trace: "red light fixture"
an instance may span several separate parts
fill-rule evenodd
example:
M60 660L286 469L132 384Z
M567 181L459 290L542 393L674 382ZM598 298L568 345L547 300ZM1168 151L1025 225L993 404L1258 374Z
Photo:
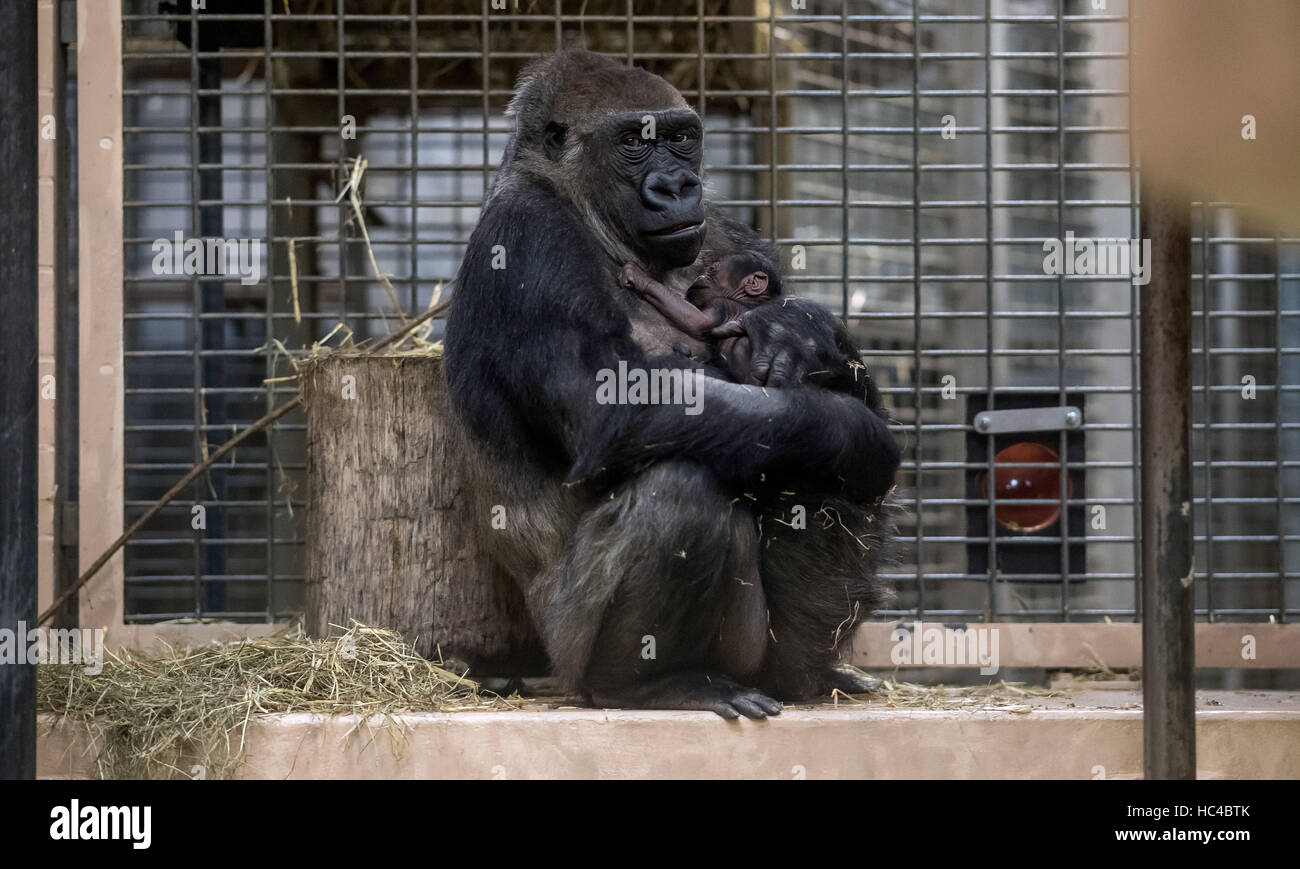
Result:
M1009 530L1022 533L1029 533L1043 530L1057 521L1061 513L1061 483L1060 460L1058 453L1043 444L1031 442L1020 442L1007 447L994 456L995 470L996 522ZM981 475L979 485L984 497L988 498L988 472ZM1042 504L1003 504L1003 500L1040 500ZM1018 463L1052 463L1053 467L1013 467ZM1072 492L1073 485L1067 474L1067 499Z

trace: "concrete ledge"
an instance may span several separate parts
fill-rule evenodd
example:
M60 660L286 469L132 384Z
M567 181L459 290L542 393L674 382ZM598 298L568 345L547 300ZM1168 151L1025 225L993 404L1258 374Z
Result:
M1004 623L969 622L969 628L997 632L1001 667L1091 668L1103 664L1115 670L1142 667L1141 624L1133 622L1057 623L1046 622ZM1197 668L1300 668L1300 624L1283 624L1226 622L1195 624L1195 659ZM852 642L850 662L859 667L891 669L901 665L893 660L894 632L900 624L911 630L915 622L911 618L888 623L870 622L858 625ZM940 666L979 667L973 656L968 662L946 662ZM922 620L927 628L944 626L940 621ZM924 662L915 661L900 666L925 666Z
M1141 667L1141 624L1132 622L1051 622L997 623L970 622L969 627L997 631L1001 667L1093 668L1102 663L1116 670ZM1300 668L1300 624L1282 624L1227 622L1195 625L1196 665L1201 668ZM287 627L285 623L263 624L177 620L150 624L108 626L105 643L111 649L129 648L156 653L166 647L191 646L265 636ZM860 667L892 669L898 665L892 660L893 632L900 623L909 627L915 623L911 618L886 622L867 622L857 626L851 648L851 662ZM979 666L975 664L950 663L943 666ZM943 623L923 620L926 626L939 626ZM900 666L927 666L921 663Z
M887 708L881 703L790 708L769 722L725 722L711 713L560 708L398 716L400 729L378 718L363 722L356 716L325 717L304 713L260 716L250 724L243 778L302 778L422 779L681 778L689 779L980 778L1138 778L1142 769L1142 719L1139 694L1118 691L1082 692L1066 697L1032 698L1018 711L963 711ZM1198 692L1198 770L1202 778L1300 778L1300 692ZM84 727L45 716L40 725L38 776L45 778L96 778L95 753Z
M287 627L287 623L266 623L252 624L218 621L175 620L149 624L123 624L111 625L106 628L105 647L109 649L132 649L155 655L171 647L198 646L214 642L223 643L268 636Z

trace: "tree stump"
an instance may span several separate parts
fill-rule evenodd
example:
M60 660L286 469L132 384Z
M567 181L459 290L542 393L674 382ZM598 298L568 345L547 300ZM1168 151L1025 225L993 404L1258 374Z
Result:
M490 542L472 512L464 452L456 445L466 436L451 415L440 359L426 356L336 356L310 360L301 367L301 389L307 409L307 490L305 580L305 629L313 636L326 636L353 620L397 631L427 657L438 648L443 656L464 660L477 675L527 675L545 672L545 659L518 588L488 557Z

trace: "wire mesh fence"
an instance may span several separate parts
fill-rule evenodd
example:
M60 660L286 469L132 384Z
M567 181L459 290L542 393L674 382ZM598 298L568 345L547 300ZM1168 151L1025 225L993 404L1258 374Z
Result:
M1137 240L1138 151L1128 90L1130 7L1124 0L916 0L765 2L318 0L211 0L205 6L128 0L124 4L126 448L127 522L139 515L192 463L294 392L292 359L343 326L359 340L387 333L406 314L424 310L451 280L510 130L504 110L520 68L537 54L575 43L643 65L676 85L705 119L705 179L713 197L780 246L793 291L820 301L846 319L886 395L906 455L899 482L898 600L886 614L966 619L1094 620L1138 618L1137 305L1140 286L1133 274L1047 273L1044 242L1080 239ZM1300 240L1254 230L1223 190L1193 205L1197 312L1195 461L1198 613L1211 620L1289 620L1300 610L1300 433L1300 325ZM295 414L241 448L126 548L127 621L196 617L279 620L301 608L304 420ZM992 410L1077 408L1080 423L1033 431L978 431L975 417ZM240 273L208 276L185 273L187 243L223 239ZM193 528L194 507L203 506L206 528Z

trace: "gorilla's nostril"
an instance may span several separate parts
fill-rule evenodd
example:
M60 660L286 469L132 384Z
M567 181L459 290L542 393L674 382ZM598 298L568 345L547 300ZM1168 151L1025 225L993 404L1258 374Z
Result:
M647 176L644 183L644 196L648 204L662 207L676 204L685 197L699 198L699 182L691 172L678 171L680 172L654 172Z

